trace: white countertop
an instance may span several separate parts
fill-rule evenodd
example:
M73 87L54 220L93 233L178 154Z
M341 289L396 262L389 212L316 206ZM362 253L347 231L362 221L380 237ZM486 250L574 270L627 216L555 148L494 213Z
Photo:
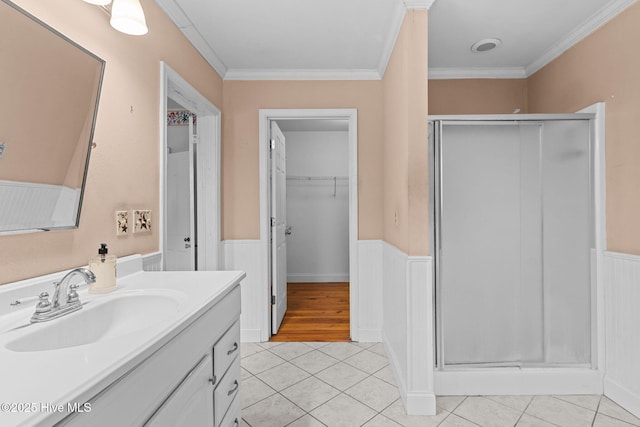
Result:
M7 349L5 345L23 334L33 331L59 319L39 324L30 324L29 320L34 310L35 303L0 317L0 405L4 405L0 413L0 426L50 426L68 414L55 413L52 405L83 404L161 347L214 305L234 288L246 275L241 271L221 271L216 272L138 272L117 280L117 291L104 295L88 295L86 289L80 292L80 300L86 304L103 299L130 294L140 294L144 290L155 290L180 296L178 306L159 322L136 330L135 326L127 333L90 344L48 351L16 352ZM35 412L6 412L6 404L29 406ZM84 309L61 318L70 320L81 313ZM139 309L144 312L144 304Z

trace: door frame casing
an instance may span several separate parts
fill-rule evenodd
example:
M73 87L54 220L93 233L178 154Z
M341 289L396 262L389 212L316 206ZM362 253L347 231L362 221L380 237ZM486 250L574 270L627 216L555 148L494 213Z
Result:
M197 213L197 269L205 271L218 270L221 265L220 198L220 169L221 111L167 64L161 61L160 66L160 149L159 180L160 186L158 223L159 227L159 249L163 255L162 264L163 271L165 266L166 241L167 177L166 171L167 155L167 98L170 97L192 112L196 114L198 123L197 172Z
M350 336L353 341L358 341L359 335L358 325L359 311L358 254L358 190L357 109L259 109L259 150L260 202L260 258L262 277L267 279L262 287L260 299L266 303L263 304L261 340L268 341L271 334L271 320L270 316L271 298L271 288L270 243L269 239L270 227L270 196L269 181L270 177L269 148L270 122L278 120L315 119L339 119L348 121L349 169L349 250Z

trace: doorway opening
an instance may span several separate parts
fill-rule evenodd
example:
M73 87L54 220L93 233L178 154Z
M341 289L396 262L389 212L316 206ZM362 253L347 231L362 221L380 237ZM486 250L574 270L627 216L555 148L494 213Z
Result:
M357 270L357 157L356 110L261 110L261 178L261 238L264 249L264 271L268 272L267 307L265 321L266 340L270 338L275 341L347 341L357 339Z
M272 122L272 140L284 139L285 164L284 207L285 217L283 234L286 245L285 262L277 261L273 268L284 268L286 276L286 299L280 298L280 306L274 306L272 313L272 333L278 333L271 338L275 341L349 341L349 278L348 133L348 121L344 119L333 120L323 119L302 119L298 120L280 120ZM278 201L276 195L279 190L273 184L278 175L273 154L281 152L276 147L272 150L272 214L279 220L278 210L273 208ZM280 235L277 221L271 237ZM282 246L272 244L272 251L279 251ZM286 313L282 308L283 301L287 304Z
M194 271L198 270L197 259L197 194L194 190L197 186L197 116L174 100L169 97L167 103L167 124L166 181L167 185L166 194L167 198L165 223L167 232L166 237L166 250L164 254L164 266L166 271Z
M161 104L160 133L161 137L160 164L160 248L163 255L163 270L191 271L196 270L218 270L220 262L220 111L194 88L167 65L161 62Z

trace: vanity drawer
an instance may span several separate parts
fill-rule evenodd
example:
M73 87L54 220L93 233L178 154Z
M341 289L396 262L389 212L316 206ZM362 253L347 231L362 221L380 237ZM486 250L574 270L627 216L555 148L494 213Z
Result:
M213 371L217 382L220 381L226 371L240 351L240 326L238 321L231 326L214 346L213 349Z
M241 399L237 394L223 419L219 427L239 427L241 419Z
M214 410L215 426L219 426L233 401L239 393L240 381L241 376L240 359L236 358L227 372L220 381L214 392Z

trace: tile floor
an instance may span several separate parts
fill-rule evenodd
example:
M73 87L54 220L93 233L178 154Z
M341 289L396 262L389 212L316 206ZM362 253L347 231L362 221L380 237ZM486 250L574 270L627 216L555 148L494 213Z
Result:
M361 426L372 427L403 426L409 427L456 426L581 427L640 426L640 420L605 397L597 396L449 396L437 397L437 415L429 416L406 416L382 343L290 343L244 343L241 349L242 381L241 386L242 412L242 426L259 427L354 427Z

